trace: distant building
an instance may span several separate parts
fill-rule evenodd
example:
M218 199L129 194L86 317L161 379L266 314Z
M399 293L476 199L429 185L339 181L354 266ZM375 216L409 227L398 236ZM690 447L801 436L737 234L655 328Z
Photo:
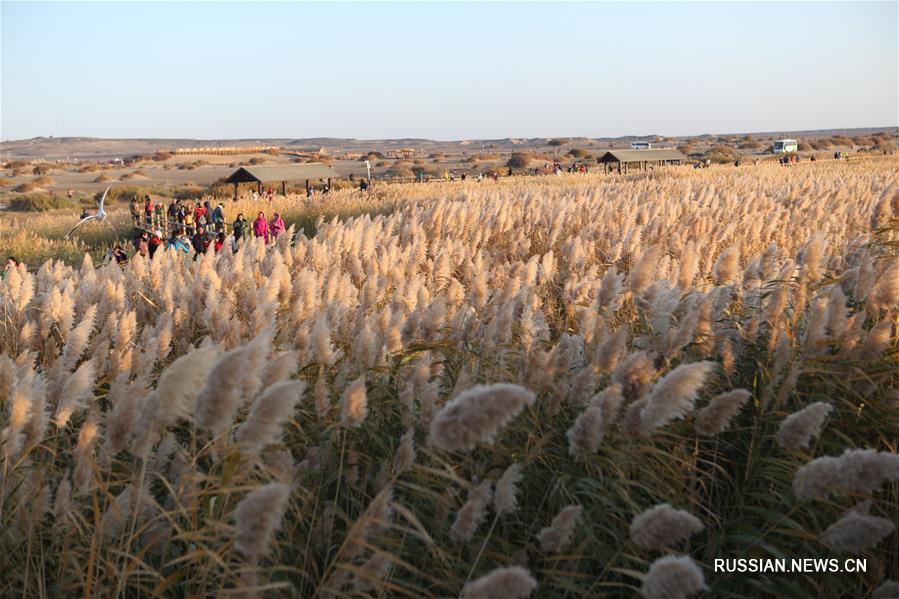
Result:
M401 148L403 149L393 150L390 153L390 157L398 159L410 159L414 158L415 154L415 150L411 148Z
M269 152L273 150L280 150L280 148L273 146L221 146L219 147L205 147L179 148L168 150L168 152L174 155L227 155L248 154Z

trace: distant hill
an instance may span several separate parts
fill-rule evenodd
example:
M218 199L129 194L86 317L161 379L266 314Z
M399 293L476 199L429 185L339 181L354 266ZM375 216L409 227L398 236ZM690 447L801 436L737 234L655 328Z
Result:
M0 159L63 159L67 158L94 159L108 159L138 154L152 154L159 151L190 147L253 146L276 146L292 149L315 149L324 148L330 152L353 151L381 151L409 147L421 152L473 150L484 148L515 150L531 147L544 147L550 138L529 138L471 139L451 141L441 141L417 138L369 140L324 137L296 139L290 138L214 139L159 138L120 139L84 137L38 137L30 139L0 142ZM809 131L750 132L756 138L788 136L805 139L846 134L850 136L865 135L880 131L888 131L896 135L899 131L896 126L847 129L825 129ZM586 138L588 137L563 137L575 145L591 142L620 142L624 140L653 139L659 135ZM700 136L673 137L666 135L665 140L679 141L712 136L708 134ZM718 136L742 136L746 133L725 133Z

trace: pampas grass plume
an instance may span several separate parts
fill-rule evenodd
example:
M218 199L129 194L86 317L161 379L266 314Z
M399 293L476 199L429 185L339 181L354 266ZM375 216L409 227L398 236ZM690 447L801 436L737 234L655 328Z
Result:
M433 418L430 428L429 444L433 447L448 451L470 450L482 443L490 445L494 442L499 430L509 422L525 408L533 403L535 398L534 394L518 385L502 383L490 385L477 385L461 393L446 404Z
M750 391L743 389L736 389L716 396L707 405L698 412L695 423L695 429L699 434L708 436L715 435L727 430L732 419L751 396Z
M634 518L630 526L630 536L633 542L638 546L645 549L662 549L684 540L702 531L705 527L700 520L688 512L676 509L666 503L657 505L645 511Z
M235 547L247 557L256 558L264 555L268 550L274 534L279 527L283 515L285 511L290 493L290 489L287 485L280 483L269 483L259 488L244 498L237 506L234 517L236 530Z
M781 423L776 436L777 443L781 448L794 450L808 447L811 439L819 436L825 419L834 407L830 404L825 402L816 402L789 416Z
M644 579L641 592L647 599L682 599L690 595L706 589L704 577L701 570L691 558L687 556L668 555L657 560L652 563Z
M526 569L519 566L513 566L502 568L498 568L478 579L465 585L462 594L462 599L521 599L530 595L537 587L537 582Z
M523 477L521 464L516 463L509 466L497 482L494 500L494 510L497 515L510 514L516 511L518 507L517 500L517 486Z
M362 425L368 413L366 388L365 385L365 376L363 375L353 381L344 391L341 398L341 423L344 427L357 428Z
M847 449L840 457L825 456L815 459L798 469L792 483L793 491L799 499L825 499L829 494L846 495L871 492L884 483L899 480L899 454L869 449Z
M291 416L297 403L305 388L305 383L301 381L280 381L270 386L258 396L251 406L248 416L245 422L239 426L235 434L235 439L240 443L256 453L267 445L279 442L282 426Z
M550 525L542 529L537 536L542 551L548 553L559 553L565 550L572 542L576 527L581 517L582 511L582 507L578 505L569 505L562 509L553 519Z
M491 482L487 480L482 482L470 492L467 500L460 509L451 528L450 535L451 539L457 543L469 541L476 530L486 516L487 509L490 504L492 496Z
M850 510L837 521L826 529L821 536L823 542L836 551L855 554L874 547L896 530L896 525L888 519L872 516L867 513L868 505L861 509Z
M681 418L692 409L698 392L704 383L707 376L715 366L714 362L705 361L679 365L658 381L647 398L647 402L640 412L640 433L646 435L673 420Z

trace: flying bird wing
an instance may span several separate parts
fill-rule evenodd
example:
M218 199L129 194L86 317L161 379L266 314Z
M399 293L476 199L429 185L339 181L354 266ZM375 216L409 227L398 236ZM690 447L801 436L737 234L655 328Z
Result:
M110 188L111 187L107 187L103 195L102 195L99 203L98 214L104 214L105 216L104 207L104 202Z
M97 218L97 215L93 215L86 217L78 222L64 237L64 239L68 239L72 232L73 232L80 226L86 222Z

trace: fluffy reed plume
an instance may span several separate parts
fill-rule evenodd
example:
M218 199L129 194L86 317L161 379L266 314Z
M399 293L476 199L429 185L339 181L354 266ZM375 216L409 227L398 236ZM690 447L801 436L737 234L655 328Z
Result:
M11 391L8 406L7 425L0 436L2 442L4 454L7 460L11 460L19 454L23 448L24 436L23 432L32 416L32 405L31 388L24 385L16 385Z
M67 337L62 356L57 363L62 371L68 371L72 369L87 348L89 338L92 333L97 312L97 305L93 304L86 309L78 325L71 331Z
M546 553L559 553L568 548L573 540L576 527L581 518L583 508L578 505L569 505L562 509L553 519L550 525L542 529L537 536L542 551Z
M658 559L652 563L643 581L641 592L647 599L682 599L706 589L705 581L702 571L690 557L684 556L669 555Z
M197 406L197 398L209 380L219 354L215 347L200 347L178 358L164 370L160 377L155 393L154 413L150 416L162 426L170 425L180 419L189 419L193 417Z
M92 397L96 370L93 362L89 360L82 363L79 367L67 380L62 390L61 399L54 416L54 423L60 428L65 427L72 415L77 411L87 409L87 401Z
M566 433L569 444L569 454L573 456L587 456L597 452L602 439L604 422L601 408L591 405L578 416L573 425Z
M484 576L466 584L462 592L463 599L494 599L498 598L511 599L519 599L527 597L537 588L537 582L526 569L519 566L497 568Z
M75 487L80 494L87 491L93 479L93 450L98 438L99 432L98 416L94 413L89 416L80 429L74 453L75 457L75 467L73 481Z
M525 408L533 403L535 398L534 394L519 385L500 383L491 385L477 385L465 391L444 405L431 422L429 438L429 446L448 451L461 451L470 450L482 443L492 445L499 431Z
M58 485L54 499L53 512L54 517L57 522L64 520L68 516L71 511L72 507L71 499L72 487L70 480L67 473Z
M703 530L704 526L700 520L688 512L676 509L667 503L654 506L635 517L632 521L630 527L630 538L639 547L652 550L665 548L687 539Z
M830 526L822 533L821 538L826 545L839 552L856 554L876 546L885 538L896 530L895 524L887 519L869 515L870 503L866 502L860 506L848 511L836 522Z
M316 383L313 392L314 403L316 415L320 418L324 418L331 406L329 390L327 378L322 367L320 368L319 373L316 379Z
M866 310L875 315L879 315L880 310L884 310L888 311L896 307L899 302L899 257L893 257L887 264L867 300Z
M260 452L266 445L279 443L283 425L291 416L305 388L305 383L301 381L280 381L270 386L258 396L251 406L246 421L239 426L235 434L235 440L253 452Z
M344 391L341 397L341 422L342 426L350 428L357 428L361 426L368 414L366 387L365 384L365 376L363 375L353 381Z
M232 425L234 416L244 398L244 389L248 386L247 379L259 379L261 372L255 372L248 364L252 363L251 357L255 350L252 346L248 345L227 352L216 361L202 390L197 398L194 420L197 427L216 436Z
M517 486L523 477L521 464L516 463L509 466L497 482L494 498L493 506L497 516L514 513L518 509L517 496L518 491Z
M736 283L739 275L739 248L733 245L719 255L714 265L712 273L714 284L718 286Z
M235 547L246 556L252 558L259 558L267 553L271 544L274 534L278 530L287 505L290 494L290 489L287 485L280 483L268 483L249 494L237 505L234 515L236 532L235 537Z
M332 367L340 356L340 351L333 348L330 329L324 311L316 319L312 331L312 345L315 356L319 363L326 367Z
M653 366L646 352L638 351L628 355L617 364L611 378L612 382L620 386L620 392L626 400L635 400L641 397L649 389L654 370Z
M820 434L824 421L833 408L831 404L824 402L816 402L784 419L779 427L776 437L777 442L780 447L786 449L798 449L807 448L812 438L817 438Z
M875 590L870 599L895 599L899 598L899 581L886 580Z
M401 438L400 442L393 460L392 471L395 476L397 476L408 470L413 465L416 456L414 442L414 429L410 428Z
M388 578L393 565L393 561L388 553L380 551L376 551L361 567L355 574L353 581L353 587L355 591L362 593L368 593L373 591L377 591L383 587L383 582Z
M893 335L893 324L887 319L876 324L868 333L860 345L858 353L863 359L870 360L878 360L890 346Z
M614 383L597 394L591 399L589 405L593 407L599 408L603 425L607 426L613 423L618 419L621 406L624 400L622 392L622 388L620 384Z
M715 435L727 430L733 418L751 396L750 391L743 389L736 389L716 396L696 414L695 429L699 434L709 436Z
M279 353L272 358L265 367L261 379L261 385L264 390L277 382L288 379L297 371L298 367L299 353L295 351L285 351Z
M847 449L840 457L827 456L815 459L798 469L794 477L792 485L794 493L799 499L823 499L832 494L843 496L855 494L869 494L884 483L899 480L899 455L871 449Z
M491 482L487 479L471 490L467 500L459 510L450 531L450 537L453 542L459 543L469 541L485 517L492 498Z
M144 392L134 388L139 385L129 385L128 376L123 374L118 376L110 385L109 398L112 408L106 415L105 426L105 446L109 455L113 455L125 449L132 436L144 402ZM151 443L155 437L148 432L144 436L147 444ZM150 423L146 423L149 430Z
M641 295L651 284L662 255L662 248L658 245L652 245L644 251L632 269L628 277L627 284L631 292L636 296Z
M655 385L647 398L647 402L640 411L640 434L649 435L655 430L673 420L682 418L692 409L699 390L703 385L708 374L714 367L714 362L704 361L680 365L661 378Z

